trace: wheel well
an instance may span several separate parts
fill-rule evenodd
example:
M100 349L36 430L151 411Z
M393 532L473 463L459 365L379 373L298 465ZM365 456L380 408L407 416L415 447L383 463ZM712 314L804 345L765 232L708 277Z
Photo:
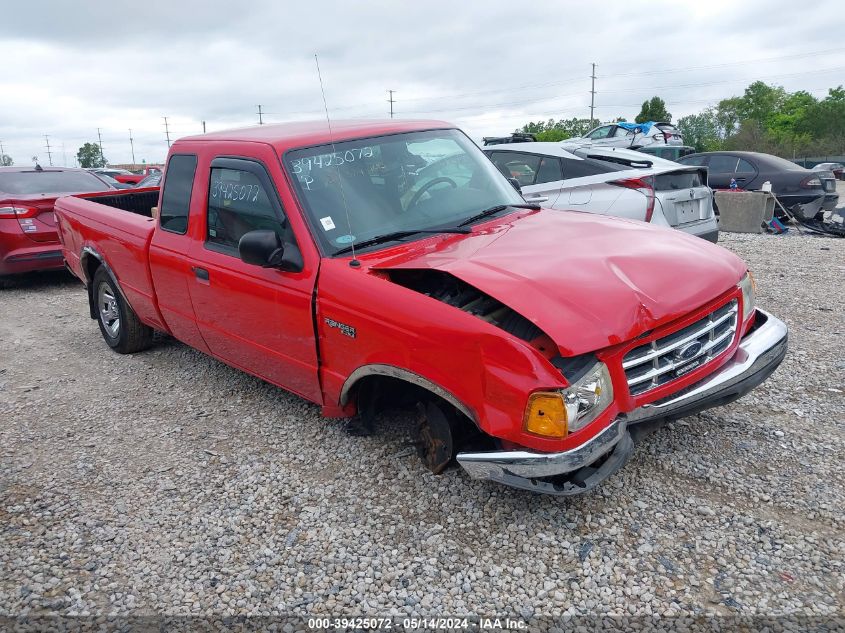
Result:
M97 319L97 312L94 299L93 278L98 268L102 266L102 262L95 256L88 254L83 255L82 265L86 278L86 282L89 304L90 318Z
M419 421L418 412L433 404L442 412L450 429L451 441L456 449L469 447L480 450L491 448L491 438L481 431L476 422L464 411L448 399L423 386L398 377L374 374L365 376L357 381L350 390L348 396L349 401L356 404L358 415L373 418L379 413L391 409L400 409L413 412L409 418Z
M375 400L383 405L400 405L406 403L417 402L429 396L439 397L420 386L399 378L381 375L368 375L357 381L350 392L349 401L354 402L359 410L373 404L370 400Z

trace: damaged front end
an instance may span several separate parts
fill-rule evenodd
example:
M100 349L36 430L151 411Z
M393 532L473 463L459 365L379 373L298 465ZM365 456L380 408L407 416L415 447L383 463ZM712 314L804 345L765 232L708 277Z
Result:
M732 359L706 378L677 393L618 416L604 429L586 442L571 450L559 453L542 453L527 450L460 453L456 459L472 478L490 480L510 486L553 495L570 495L589 491L620 469L631 455L633 446L631 431L633 425L648 422L665 422L691 415L705 409L726 404L740 398L768 378L783 360L787 349L788 330L783 322L764 311L757 309L754 325L742 339Z

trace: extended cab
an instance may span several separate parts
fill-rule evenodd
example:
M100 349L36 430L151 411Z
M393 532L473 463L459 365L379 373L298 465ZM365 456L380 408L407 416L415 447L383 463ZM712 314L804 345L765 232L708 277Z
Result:
M159 200L155 191L60 199L55 207L67 265L87 286L91 313L109 346L124 354L150 346L154 330L164 332L193 347L321 405L326 417L353 417L352 430L367 431L378 409L397 402L411 403L422 458L437 473L454 459L472 476L540 492L565 495L589 490L616 471L630 456L637 424L680 417L737 399L768 377L786 355L787 331L782 321L755 307L753 282L743 262L728 251L702 240L635 221L530 206L464 133L443 122L385 121L287 124L216 133L179 140L171 148Z

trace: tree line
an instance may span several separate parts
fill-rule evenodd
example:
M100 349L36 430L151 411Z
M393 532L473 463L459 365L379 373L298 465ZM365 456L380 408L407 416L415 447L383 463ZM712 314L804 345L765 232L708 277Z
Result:
M827 97L819 99L805 91L788 92L783 87L756 81L749 85L741 96L730 97L698 113L679 118L675 124L683 134L685 144L692 146L698 151L741 150L765 152L786 157L841 154L845 153L845 90L841 85L828 91ZM558 141L583 135L601 123L597 120L577 118L531 122L516 131L535 134L538 141ZM644 102L635 122L642 122L650 120L672 122L672 118L661 98L656 96ZM625 121L620 116L613 121Z

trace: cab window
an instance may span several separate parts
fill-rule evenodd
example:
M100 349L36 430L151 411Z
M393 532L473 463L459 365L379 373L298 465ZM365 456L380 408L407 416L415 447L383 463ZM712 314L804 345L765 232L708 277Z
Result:
M753 173L756 171L753 165L747 161L740 158L736 170L737 172L748 173Z
M494 152L491 158L494 164L505 177L516 179L521 186L528 186L534 184L536 175L540 167L541 156L528 154L517 152Z
M607 126L603 126L596 129L588 134L587 137L594 140L601 139L609 137L616 126L609 125Z
M253 171L220 167L212 167L208 199L206 247L237 256L239 239L247 232L262 229L272 230L284 239L286 222L277 213L270 196L276 194L267 190L266 181Z
M711 155L708 165L711 173L734 173L738 162L738 158L734 156L724 155Z
M172 155L168 163L167 173L161 198L160 221L160 226L163 230L184 235L187 230L191 196L197 160L196 155Z

